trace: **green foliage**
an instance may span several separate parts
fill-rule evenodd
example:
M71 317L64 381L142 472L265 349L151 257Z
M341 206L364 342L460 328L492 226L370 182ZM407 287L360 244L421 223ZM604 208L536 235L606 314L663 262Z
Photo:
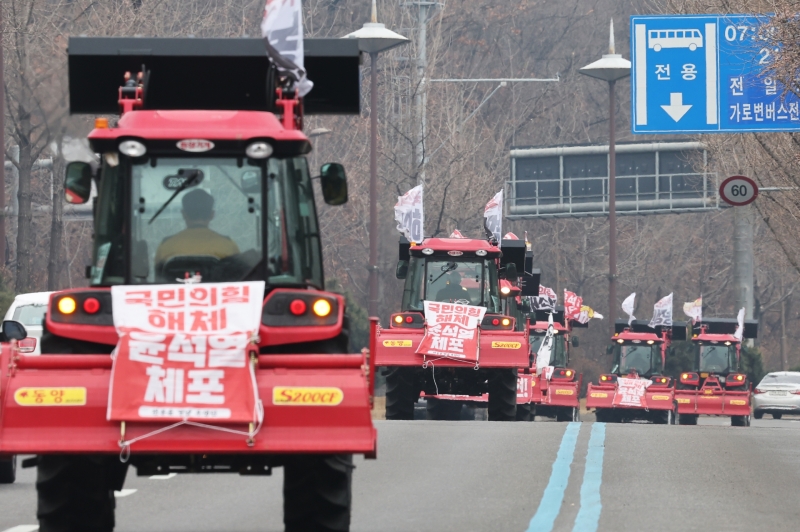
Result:
M740 371L746 373L751 383L758 384L766 373L764 369L762 356L759 349L755 347L742 346L740 366Z
M681 372L693 369L694 365L694 347L691 341L677 341L672 344L671 348L666 357L665 374L677 379Z

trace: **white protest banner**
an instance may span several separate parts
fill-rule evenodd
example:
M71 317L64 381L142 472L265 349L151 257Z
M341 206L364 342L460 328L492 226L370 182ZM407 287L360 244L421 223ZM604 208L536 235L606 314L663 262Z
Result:
M564 292L564 314L567 319L578 321L580 318L581 308L583 305L583 299L576 294L565 289Z
M307 79L304 67L304 50L302 8L301 0L267 0L261 26L262 33L269 58L282 74L291 77L296 81L298 93L301 98L309 93L313 87L313 83Z
M671 327L673 323L672 316L673 294L671 293L657 302L654 306L653 316L648 326L654 328L660 326Z
M115 326L120 337L113 359L107 419L111 421L176 420L199 420L243 423L255 421L258 399L253 368L249 362L248 343L259 330L265 282L255 282L133 286L112 286L112 305Z
M423 190L422 185L418 185L410 190L402 196L398 196L398 201L394 208L397 225L397 230L401 232L409 242L421 243L423 239L424 221Z
M539 289L539 295L529 297L530 305L532 310L554 310L557 303L557 296L554 290L551 289L540 284Z
M501 190L486 204L484 216L485 220L485 226L492 233L499 243L501 242L503 209L503 191Z
M454 229L452 233L450 234L449 238L462 239L466 238L458 229Z
M577 321L582 324L588 323L590 319L604 319L603 315L595 311L590 307L586 305L582 305L580 311Z
M633 314L634 310L634 302L636 293L634 292L625 299L622 304L622 309L629 317L628 322L629 327L635 318Z
M741 342L743 338L744 326L745 308L741 308L738 313L737 318L737 328L735 331L734 336L737 340Z
M692 325L702 321L702 295L701 297L692 302L688 302L684 303L683 308L684 313L690 318L692 319Z
M617 389L612 404L615 406L629 406L647 408L646 396L645 394L647 387L653 382L648 379L633 379L621 377L617 379Z
M537 375L541 375L543 370L547 367L550 367L550 363L554 342L555 331L553 323L553 316L551 312L548 316L548 328L544 338L536 354L536 369ZM552 368L549 373L552 374ZM549 375L547 375L547 379L549 380Z
M477 330L486 312L485 307L424 301L424 306L426 325L425 335L415 353L429 357L454 359L469 362L477 362L479 357L478 334Z

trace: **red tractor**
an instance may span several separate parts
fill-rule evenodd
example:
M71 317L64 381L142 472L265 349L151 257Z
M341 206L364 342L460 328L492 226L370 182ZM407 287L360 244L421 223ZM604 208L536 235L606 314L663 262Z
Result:
M606 352L614 356L610 373L600 375L598 383L589 383L587 390L586 408L595 410L597 422L624 422L636 420L652 421L657 424L675 424L677 411L674 380L664 374L665 361L672 340L686 340L686 322L676 322L671 326L650 327L646 320L634 320L630 325L624 320L618 320L615 324L615 333Z
M749 426L751 411L750 391L751 383L745 373L741 372L741 340L734 336L738 324L736 319L708 318L692 326L692 336L691 341L694 358L692 370L681 372L675 395L678 406L678 423L684 425L696 425L699 415L730 416L732 426ZM755 338L757 334L757 320L744 320L743 338Z
M118 120L98 119L88 138L91 151L102 156L99 169L84 161L68 164L65 184L68 202L86 203L94 185L99 192L94 201L93 265L87 271L91 287L55 292L50 298L40 356L21 355L19 348L3 349L0 382L0 456L31 454L22 466L37 466L38 516L41 531L107 532L114 528L114 491L122 488L130 464L139 474L238 472L244 475L269 475L273 467L284 466L284 520L287 530L349 530L353 453L376 456L376 431L370 419L372 380L364 354L349 354L344 297L324 290L321 248L313 188L306 157L312 146L301 130L303 107L307 113L359 113L359 44L346 39L305 40L306 66L315 88L303 101L288 91L266 56L262 39L70 38L69 45L70 112L121 116ZM188 424L163 432L166 421L114 422L107 420L113 352L119 339L112 309L112 286L168 284L181 288L183 280L206 283L265 282L260 328L248 347L254 389L263 400L263 429L251 438ZM321 194L328 205L347 201L346 177L341 165L330 163L320 169ZM18 323L4 322L2 340L19 340L26 334ZM170 240L185 225L197 234L178 243ZM122 445L146 434L152 435L126 447ZM247 424L226 427L248 432ZM171 245L170 259L158 257ZM200 228L200 210L207 216Z
M427 396L428 419L459 419L463 401L472 398L479 402L482 395L488 393L488 420L515 421L517 413L517 369L530 367L527 329L508 313L508 298L513 297L510 285L501 291L501 278L515 283L524 267L525 243L521 241L503 240L501 249L494 240L455 238L426 238L420 243L409 243L401 240L397 277L406 281L400 312L392 315L389 328L379 328L375 345L375 364L383 369L386 379L386 418L392 420L413 420L414 406L423 391ZM478 330L478 361L472 364L446 357L433 360L416 352L426 332L423 301L471 305L487 308ZM455 396L446 400L433 397L438 395Z
M576 348L579 344L578 337L571 334L574 327L588 327L588 323L585 324L566 318L563 307L559 307L552 311L554 333L553 344L549 366L554 368L549 376L543 371L538 376L536 366L527 374L521 374L519 378L530 383L519 386L523 390L530 390L531 421L535 415L554 418L558 421L580 421L580 406L579 399L582 381L582 375L569 367L570 359L570 344ZM550 310L537 310L531 313L530 334L531 352L535 354L544 341L549 325Z

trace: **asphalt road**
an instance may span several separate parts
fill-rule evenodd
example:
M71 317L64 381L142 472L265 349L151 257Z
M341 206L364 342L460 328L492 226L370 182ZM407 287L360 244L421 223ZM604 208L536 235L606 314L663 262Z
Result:
M522 423L454 422L379 422L379 460L356 459L352 531L578 531L771 530L797 530L800 524L800 507L797 503L800 484L800 418L754 421L750 428L734 428L724 419L701 418L699 426L607 425L585 420L582 424L546 422ZM130 475L118 500L118 532L183 531L281 531L281 469L271 477L245 478L232 475L181 475L157 479ZM0 486L0 532L35 532L35 470L21 470L16 484Z

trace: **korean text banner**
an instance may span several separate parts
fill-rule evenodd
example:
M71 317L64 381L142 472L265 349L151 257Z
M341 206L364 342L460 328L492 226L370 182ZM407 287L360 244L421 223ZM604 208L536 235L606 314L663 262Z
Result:
M416 353L435 358L447 358L472 362L477 362L479 357L478 340L478 327L486 313L486 308L474 306L424 301L424 305L426 324L426 331Z
M112 303L115 325L120 338L114 356L107 418L112 421L179 420L188 419L235 423L254 422L258 398L252 366L248 360L248 343L259 328L264 290L264 282L243 282L176 285L112 286Z
M651 380L639 379L617 378L617 391L612 402L614 406L625 406L647 408L646 398L645 394L647 387L651 384Z
M394 207L397 224L397 230L403 234L409 242L421 243L424 237L424 220L423 189L422 184L411 189L403 195L398 197L398 201Z

